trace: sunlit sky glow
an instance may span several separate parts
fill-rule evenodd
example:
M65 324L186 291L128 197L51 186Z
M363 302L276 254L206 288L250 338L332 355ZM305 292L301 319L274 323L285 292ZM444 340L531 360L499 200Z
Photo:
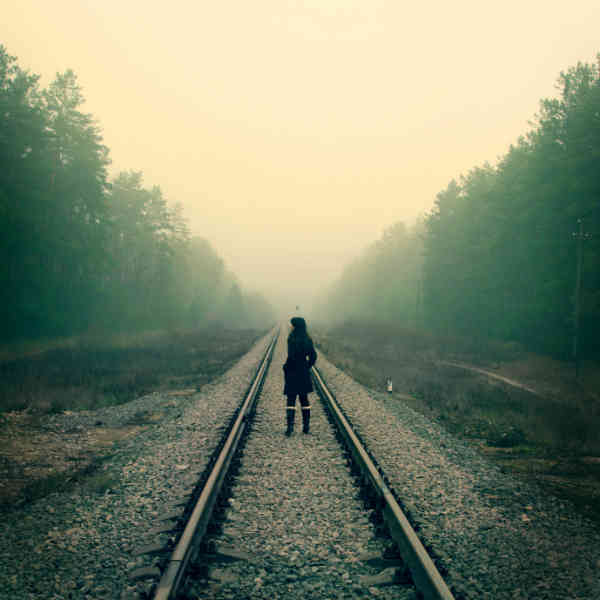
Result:
M600 3L596 0L530 0L429 2L312 0L301 2L267 0L204 2L3 0L0 40L21 66L43 76L42 85L48 84L55 72L71 68L77 73L87 101L84 108L98 119L113 160L111 172L127 169L143 170L146 185L160 185L168 199L182 202L194 232L210 240L245 286L259 290L284 308L308 302L314 293L340 273L342 266L396 220L411 221L431 208L435 195L454 177L487 160L493 163L527 128L542 97L554 95L557 74L579 61L592 62L600 48Z

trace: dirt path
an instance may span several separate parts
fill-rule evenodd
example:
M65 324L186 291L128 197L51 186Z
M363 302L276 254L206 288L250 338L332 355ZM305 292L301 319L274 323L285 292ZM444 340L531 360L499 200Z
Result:
M103 460L110 457L116 444L146 429L151 423L126 422L117 427L106 427L99 420L96 424L77 425L73 427L47 427L46 416L30 415L27 411L4 413L0 436L0 510L34 500L49 493L66 489L83 477L94 473ZM77 413L70 413L76 422Z
M543 394L536 390L519 382L509 378L468 364L450 361L439 361L438 364L456 367L482 374L490 378L502 381L516 388L522 389L539 397L544 397Z

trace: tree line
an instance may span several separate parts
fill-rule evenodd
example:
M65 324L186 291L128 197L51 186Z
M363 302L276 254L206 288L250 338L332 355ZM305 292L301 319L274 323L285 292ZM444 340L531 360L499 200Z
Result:
M2 308L0 340L70 335L90 330L153 329L168 327L195 327L220 320L230 326L265 326L272 318L272 309L262 296L245 293L206 240L191 235L181 207L168 201L159 187L145 188L141 172L123 171L109 181L110 156L95 118L81 110L84 99L76 76L71 69L59 74L46 89L40 89L39 76L28 73L0 44L0 262L0 301Z
M321 302L321 314L329 318L367 317L405 322L442 333L517 341L532 350L568 357L578 329L581 350L589 356L600 353L600 76L599 65L580 63L561 73L557 81L557 98L543 99L529 131L519 139L495 165L477 166L438 193L432 211L411 229L395 224L346 271Z
M421 221L411 229L399 221L385 230L381 238L368 247L358 258L347 266L339 279L318 301L316 311L317 316L329 322L333 322L356 318L380 321L396 321L414 324L419 310L419 288L418 283L423 263L422 240L425 225Z

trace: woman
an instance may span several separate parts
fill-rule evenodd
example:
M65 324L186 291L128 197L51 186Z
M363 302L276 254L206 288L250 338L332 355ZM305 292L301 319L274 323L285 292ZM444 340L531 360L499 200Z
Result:
M312 340L307 333L305 320L300 317L293 317L291 321L292 329L288 337L288 357L283 367L285 379L284 395L288 396L286 409L287 425L286 436L290 436L293 432L296 404L296 396L299 396L302 409L303 425L303 432L308 435L310 420L310 407L307 394L313 391L312 383L310 375L310 368L315 364L317 357Z

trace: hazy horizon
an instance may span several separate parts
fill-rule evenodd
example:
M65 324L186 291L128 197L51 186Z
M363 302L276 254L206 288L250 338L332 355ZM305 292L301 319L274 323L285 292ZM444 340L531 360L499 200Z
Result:
M97 118L112 158L111 174L126 169L143 170L146 185L159 185L169 200L182 203L194 233L207 238L246 287L261 292L282 310L308 305L314 293L338 276L343 266L396 221L410 222L431 208L437 194L453 178L486 161L493 162L526 132L542 97L553 96L557 75L579 61L593 62L598 51L599 3L577 0L565 11L558 2L505 3L497 10L470 0L442 6L406 6L384 2L336 1L172 4L63 1L55 4L10 0L5 4L1 41L22 67L41 75L46 86L57 71L75 70L87 102L83 108Z

